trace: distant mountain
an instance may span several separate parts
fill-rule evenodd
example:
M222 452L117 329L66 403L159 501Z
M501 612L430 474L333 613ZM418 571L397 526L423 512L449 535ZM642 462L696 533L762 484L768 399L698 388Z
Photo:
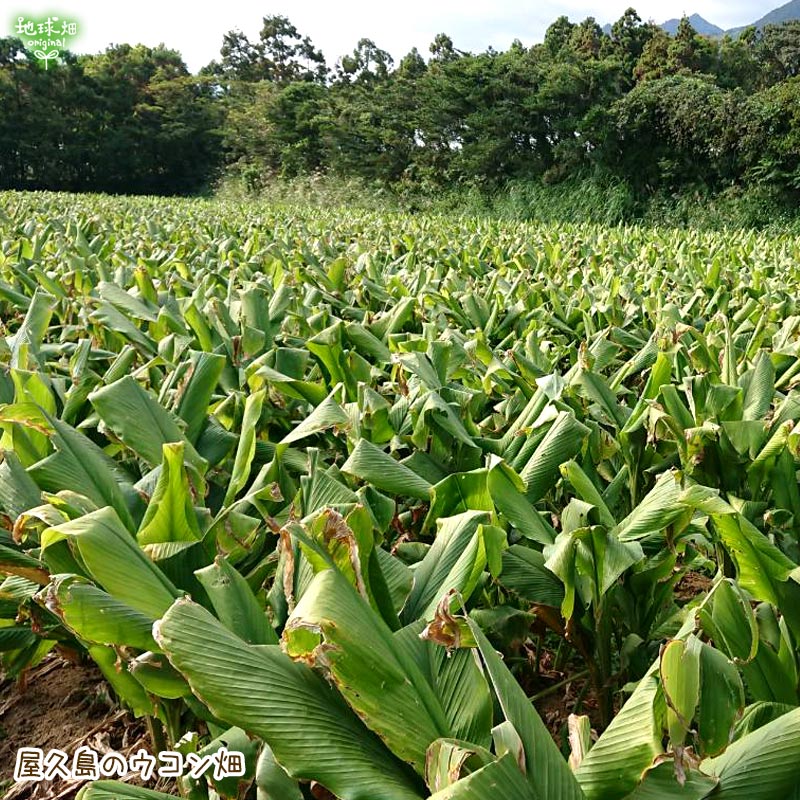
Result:
M697 33L710 37L718 37L727 34L735 38L748 27L754 26L759 29L771 24L779 24L794 20L800 20L800 0L791 0L785 4L769 12L759 19L749 25L733 28L726 31L697 14L693 14L689 17L689 21ZM681 20L674 17L659 26L670 35L675 35ZM610 23L602 27L604 33L610 35L612 27Z
M723 35L725 31L721 28L709 22L697 14L693 14L689 17L689 21L696 32L704 36L719 36ZM663 23L660 27L671 35L675 35L681 20L674 18ZM800 0L792 0L793 3L800 3Z
M770 24L780 24L789 21L800 19L800 0L789 0L791 1L769 12L758 20L750 24L759 29ZM745 28L751 26L744 26L731 29L726 32L733 37L738 36Z

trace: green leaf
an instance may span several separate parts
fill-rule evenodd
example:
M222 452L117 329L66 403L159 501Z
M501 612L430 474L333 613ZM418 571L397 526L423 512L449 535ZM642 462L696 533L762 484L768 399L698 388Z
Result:
M113 597L85 580L75 576L59 576L51 583L43 594L42 601L47 608L63 620L66 626L85 641L98 644L133 647L143 650L153 650L157 649L151 633L154 618L140 612Z
M199 541L202 537L194 507L192 492L184 462L184 454L185 446L183 442L163 444L163 457L155 491L150 499L143 519L137 533L137 540L141 546L163 542L186 542Z
M348 426L350 421L344 410L336 399L341 393L342 388L340 383L331 392L302 422L281 440L281 444L287 445L337 426Z
M549 800L583 800L584 795L573 774L527 696L480 629L471 619L467 621L477 642L483 664L505 719L513 725L522 741L525 755L525 769L528 785L534 792L531 796ZM514 764L515 759L510 755L503 757Z
M378 489L396 495L411 497L427 501L430 497L431 485L425 480L370 442L360 438L349 458L341 467L341 471L371 484Z
M521 471L520 476L525 486L527 499L533 502L541 499L560 477L559 466L576 455L580 449L583 441L589 433L589 428L577 420L574 415L566 412L560 412L545 436Z
M190 374L182 390L176 413L186 424L185 437L195 446L199 437L208 420L209 403L216 388L226 362L225 357L218 354L195 351L190 352Z
M694 770L689 770L685 773L683 783L679 782L676 776L675 765L671 760L659 764L645 771L641 784L624 800L703 800L711 795L718 783L716 779L707 776Z
M764 418L771 406L775 391L774 385L775 379L775 371L769 354L765 351L761 351L756 359L754 368L743 375L739 383L745 387L742 416L742 420L760 420Z
M466 511L476 510L481 511L494 511L494 504L487 485L488 471L484 469L467 472L455 473L448 476L433 486L431 490L431 504L422 529L427 530L438 518L453 516Z
M257 789L256 800L304 800L298 782L289 776L283 768L276 760L273 752L269 745L264 744L257 764L255 781Z
M643 773L663 751L661 744L661 726L656 719L655 706L660 687L652 669L639 683L637 687L599 739L585 756L575 775L588 800L620 800L632 792L640 782Z
M515 800L536 800L545 796L538 793L531 784L526 782L519 770L512 755L508 754L430 796L429 800L497 800L498 797L511 798Z
M440 739L430 745L426 760L426 782L431 791L438 792L456 783L463 775L472 773L483 767L496 761L495 756L486 749L465 741L454 739Z
M246 398L241 430L230 481L223 502L224 507L230 505L237 495L247 482L255 452L255 445L257 432L256 427L261 414L263 404L266 394L265 390L261 390L250 395Z
M674 639L662 648L659 668L661 683L667 704L667 726L673 750L679 750L683 745L692 723L700 695L700 661L701 643L691 634L686 640Z
M525 486L522 480L512 468L498 457L493 455L490 459L490 465L487 482L489 493L497 511L501 514L525 537L537 541L542 544L549 544L553 542L556 534L551 525L545 522L525 495Z
M714 796L715 800L769 800L779 797L790 797L800 782L800 708L796 708L733 743L721 756L702 762L701 768L706 774L719 777L719 787Z
M105 424L129 447L153 467L161 463L163 444L185 441L187 459L199 469L204 470L205 464L188 441L174 416L159 403L156 397L147 391L131 376L127 375L111 384L100 388L91 393L88 398Z
M401 614L402 619L408 623L420 618L431 619L436 607L443 596L452 589L458 590L465 597L469 597L486 562L486 553L479 527L489 521L489 513L480 511L470 511L454 516L438 520L436 538L423 559L414 569L414 584Z
M377 733L397 756L413 765L420 775L424 774L426 747L438 738L452 735L440 704L413 658L402 645L403 639L394 639L390 630L338 571L326 570L316 575L287 621L283 635L284 648L291 657L325 670L344 697L368 727Z
M88 653L98 666L101 672L119 698L130 707L136 717L153 715L156 709L142 686L127 670L118 668L118 656L115 648L98 645L92 645L87 648Z
M41 500L41 491L29 475L14 452L10 451L0 451L0 508L13 519L29 509L40 504Z
M294 662L275 645L257 646L248 645L225 628L206 610L187 600L178 600L155 626L154 636L172 663L187 679L193 691L216 717L264 739L288 774L297 780L317 780L343 800L423 800L420 781L407 767L397 760L376 736L368 730L333 688L304 664Z
M513 545L502 555L502 569L499 579L500 584L524 599L532 603L556 607L560 607L564 599L564 590L563 585L554 574L545 565L544 554L523 545Z
M81 787L76 796L76 800L174 800L175 795L165 793L127 784L119 781L102 780L88 783Z
M733 739L735 725L743 710L745 700L744 689L740 675L734 664L723 653L707 644L703 643L700 655L700 702L697 714L697 726L703 754L718 755Z
M797 566L774 545L750 522L739 514L713 514L712 519L717 533L736 564L738 584L759 600L765 600L776 606L780 604L780 584L786 581L791 573Z
M632 512L619 523L613 531L622 542L642 539L653 533L663 530L686 512L686 507L681 501L681 487L676 473L668 472L659 478L651 490L632 511Z
M178 699L190 695L190 689L185 679L169 663L163 654L147 651L131 661L128 666L128 671L142 686L149 694L166 699Z
M257 644L278 644L278 637L244 577L223 557L218 555L213 564L196 571L195 574L207 593L218 618L231 631L248 643Z
M86 496L98 506L112 506L128 530L135 531L135 526L123 488L133 491L128 478L115 462L110 458L93 442L81 433L57 418L44 414L53 429L52 435L57 451L31 467L29 473L41 488L47 491L57 492L67 489Z
M106 507L76 519L48 529L42 534L42 550L66 537L74 542L83 562L93 577L112 597L154 619L160 617L180 593L163 574L141 551L130 534L126 531L114 510Z
M35 355L39 352L52 316L56 300L53 296L37 287L32 297L24 319L9 343L11 348L11 354L10 363L13 368L27 369L27 354Z
M488 685L473 650L465 647L450 650L428 635L429 626L425 627L421 619L394 633L395 640L402 643L425 677L442 707L453 737L487 748L491 741L492 713L492 700Z

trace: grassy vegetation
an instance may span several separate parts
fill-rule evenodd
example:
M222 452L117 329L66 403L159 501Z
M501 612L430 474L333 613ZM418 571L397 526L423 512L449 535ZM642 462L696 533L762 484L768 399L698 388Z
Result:
M593 223L611 226L635 225L647 228L686 228L694 230L720 231L748 229L778 234L800 233L800 219L786 198L764 186L732 187L722 192L685 189L675 193L660 192L638 198L623 181L595 177L547 185L539 182L517 181L495 190L467 186L427 193L412 187L388 188L383 185L353 178L347 179L321 175L283 180L276 178L259 185L258 189L247 188L239 177L226 176L207 197L215 196L229 202L254 203L305 208L311 205L325 208L344 207L372 211L416 213L454 217L487 217L508 222Z
M244 779L183 779L176 785L186 797L310 798L326 790L342 800L478 799L800 798L800 543L800 307L800 239L794 236L474 218L296 204L8 193L1 196L0 273L0 645L5 673L19 675L56 648L95 660L122 702L147 720L158 744L188 747L207 755L225 743L248 758ZM564 722L548 730L530 699L557 696L573 681L581 691L563 695ZM82 789L83 800L166 796L101 780Z

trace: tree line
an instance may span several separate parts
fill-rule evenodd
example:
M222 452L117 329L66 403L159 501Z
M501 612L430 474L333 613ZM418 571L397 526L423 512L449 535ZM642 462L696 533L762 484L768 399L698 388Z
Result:
M561 16L547 30L543 42L527 48L516 40L508 50L471 53L459 50L448 35L438 34L425 55L414 49L397 63L370 39L361 39L353 51L329 67L322 53L283 16L265 17L257 41L236 30L224 35L219 58L193 76L176 50L123 44L96 55L63 54L63 64L45 70L16 38L0 39L0 183L1 187L168 194L194 193L210 186L224 174L233 174L254 190L270 179L322 173L363 179L401 190L431 191L462 185L493 189L518 180L553 184L574 177L624 181L637 194L761 184L790 204L800 196L800 20L743 32L736 39L700 37L685 17L672 37L630 9L605 33L592 17L576 24Z

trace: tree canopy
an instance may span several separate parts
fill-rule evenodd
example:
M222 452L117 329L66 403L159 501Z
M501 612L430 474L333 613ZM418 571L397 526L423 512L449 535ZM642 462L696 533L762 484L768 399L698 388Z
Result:
M495 188L515 179L552 183L576 176L612 177L641 193L701 186L712 189L745 183L765 183L793 202L800 186L800 124L797 101L800 96L800 20L714 39L699 35L683 17L673 37L629 9L605 32L592 17L577 23L561 16L547 29L543 41L528 48L517 40L505 51L464 52L446 33L437 34L425 55L415 48L397 62L372 39L362 38L330 67L321 52L285 16L265 16L257 41L236 30L223 35L219 58L192 76L178 53L163 46L115 45L98 55L65 56L61 65L44 70L18 39L0 39L0 186L156 193L190 193L209 185L227 169L255 186L271 177L325 173L430 191L461 185Z

